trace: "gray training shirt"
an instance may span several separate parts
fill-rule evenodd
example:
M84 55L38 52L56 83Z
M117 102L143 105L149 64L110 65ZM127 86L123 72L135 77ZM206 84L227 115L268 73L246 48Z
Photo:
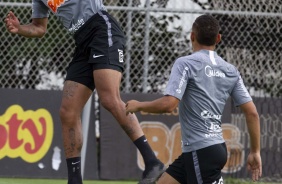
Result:
M245 87L238 71L234 66L226 62L213 51L205 50L201 50L188 56L182 57L176 60L173 66L168 84L164 94L176 97L180 100L179 107L179 119L181 124L182 142L182 152L190 152L216 144L224 143L221 126L221 119L223 110L228 97L231 96L236 106L243 104L252 100L248 92Z
M32 3L32 18L44 18L49 16L50 11L54 13L59 19L59 20L70 33L74 33L76 31L90 18L95 14L100 11L105 11L105 8L102 2L102 0L70 0L33 0Z

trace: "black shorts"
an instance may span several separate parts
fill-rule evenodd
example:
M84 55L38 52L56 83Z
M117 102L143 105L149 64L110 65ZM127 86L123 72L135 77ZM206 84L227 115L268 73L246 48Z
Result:
M222 184L223 182L221 171L227 161L227 151L225 143L222 143L204 148L196 151L191 152L183 153L169 166L166 172L179 182L179 183L184 184Z
M125 38L124 34L117 21L110 15L106 11L102 11L97 13L86 22L82 27L78 29L74 35L75 43L76 46L73 58L67 69L67 73L66 80L71 80L82 84L87 86L92 90L96 89L95 88L93 76L93 70L102 69L112 69L123 73L124 66L124 62L123 58L125 45Z

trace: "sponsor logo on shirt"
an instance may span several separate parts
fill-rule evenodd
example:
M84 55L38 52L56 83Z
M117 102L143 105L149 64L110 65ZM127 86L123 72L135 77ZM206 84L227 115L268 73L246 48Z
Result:
M204 110L201 112L201 116L206 119L214 119L221 120L222 115L217 115L213 114L210 112L206 110Z
M179 83L178 89L176 89L177 94L178 93L181 93L181 89L183 85L186 81L185 79L187 74L188 68L189 67L185 67L182 73L182 76Z
M218 133L222 131L221 126L216 122L210 122L210 126L207 127L207 130L210 132Z
M218 122L212 122L206 121L205 124L206 122L207 131L210 133L206 133L205 136L206 138L215 137L222 137L222 129Z
M78 20L79 21L75 24L72 24L71 29L70 27L69 32L74 33L75 32L85 23L83 19L82 19Z
M48 0L47 3L48 7L55 13L56 13L58 8L68 0Z
M207 65L205 68L205 72L206 76L211 77L218 77L225 78L226 76L225 77L225 73L222 72L217 70L214 70L211 66Z
M207 110L203 110L201 113L201 117L207 120L205 120L205 125L207 129L207 131L210 133L205 134L205 137L209 138L210 137L221 137L222 135L222 129L220 123L215 121L209 121L208 119L222 120L221 119L222 115L217 115L213 114Z

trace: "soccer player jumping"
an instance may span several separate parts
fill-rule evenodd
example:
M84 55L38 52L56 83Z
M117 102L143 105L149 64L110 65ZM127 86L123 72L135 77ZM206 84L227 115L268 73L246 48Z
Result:
M209 15L202 15L197 18L192 26L191 39L193 50L193 54L178 58L173 65L169 80L163 97L152 101L141 102L134 100L126 102L126 111L128 115L138 111L157 113L171 112L179 105L179 119L181 124L182 144L182 153L168 168L158 181L161 184L222 184L223 182L221 171L227 160L227 149L223 138L221 126L221 118L225 104L229 96L231 96L236 106L240 107L245 116L250 137L250 152L247 159L247 167L251 173L253 181L257 181L262 173L262 167L260 151L260 126L259 117L255 106L249 94L244 85L238 70L232 65L228 63L215 53L216 44L220 42L221 38L219 31L220 27L218 21L213 17Z
M96 89L101 103L115 118L123 129L134 143L143 157L145 165L145 169L140 184L149 184L154 182L164 170L164 165L156 157L147 141L135 115L126 116L125 104L120 97L120 84L124 68L123 63L123 59L125 43L125 36L117 21L112 16L108 14L101 0L33 0L32 3L32 23L25 25L21 25L18 19L13 12L9 12L5 20L7 30L11 33L20 35L26 37L43 37L47 30L47 24L50 10L57 16L59 20L64 26L73 36L76 46L73 58L68 67L66 78L63 89L63 95L60 110L60 115L62 126L63 143L68 169L68 184L82 184L80 155L83 142L82 138L81 117L81 111L95 88Z

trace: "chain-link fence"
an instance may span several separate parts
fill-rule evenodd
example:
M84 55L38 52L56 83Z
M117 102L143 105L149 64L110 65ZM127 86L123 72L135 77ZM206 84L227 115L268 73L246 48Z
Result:
M238 0L122 0L118 1L110 0L104 0L108 10L120 23L127 38L125 57L125 69L121 87L122 92L129 93L162 93L166 85L173 62L179 57L190 54L192 50L189 38L193 21L200 15L206 13L211 14L219 20L221 27L222 41L217 47L218 54L231 63L237 66L248 89L253 96L267 97L268 96L281 98L282 94L282 47L282 0L252 0L246 1ZM72 37L58 22L55 16L50 15L47 34L42 38L29 39L7 33L1 20L0 25L0 87L5 88L52 89L62 90L67 65L71 60L74 47ZM30 22L31 8L31 0L1 0L0 5L0 17L3 19L10 9L15 13L23 24Z
M122 88L122 92L136 92L161 93L166 85L172 64L176 58L192 53L189 38L192 23L198 15L206 13L213 14L220 22L223 41L218 45L217 52L229 62L237 66L251 94L257 96L281 96L282 91L281 82L282 56L281 52L282 46L282 12L281 0L253 0L245 2L240 0L225 0L221 1L209 0L180 0L176 2L171 0L129 0L119 1L107 0L105 3L109 12L118 19L127 37L127 47L125 57L125 68ZM1 87L10 88L55 89L62 89L63 81L65 74L65 69L70 61L74 46L72 38L57 21L55 17L51 15L48 26L48 32L43 39L29 39L10 35L5 29L3 22L1 22L0 49L0 58L1 62L0 73ZM31 11L31 0L5 0L0 2L2 19L9 10L13 10L23 23L29 23Z

